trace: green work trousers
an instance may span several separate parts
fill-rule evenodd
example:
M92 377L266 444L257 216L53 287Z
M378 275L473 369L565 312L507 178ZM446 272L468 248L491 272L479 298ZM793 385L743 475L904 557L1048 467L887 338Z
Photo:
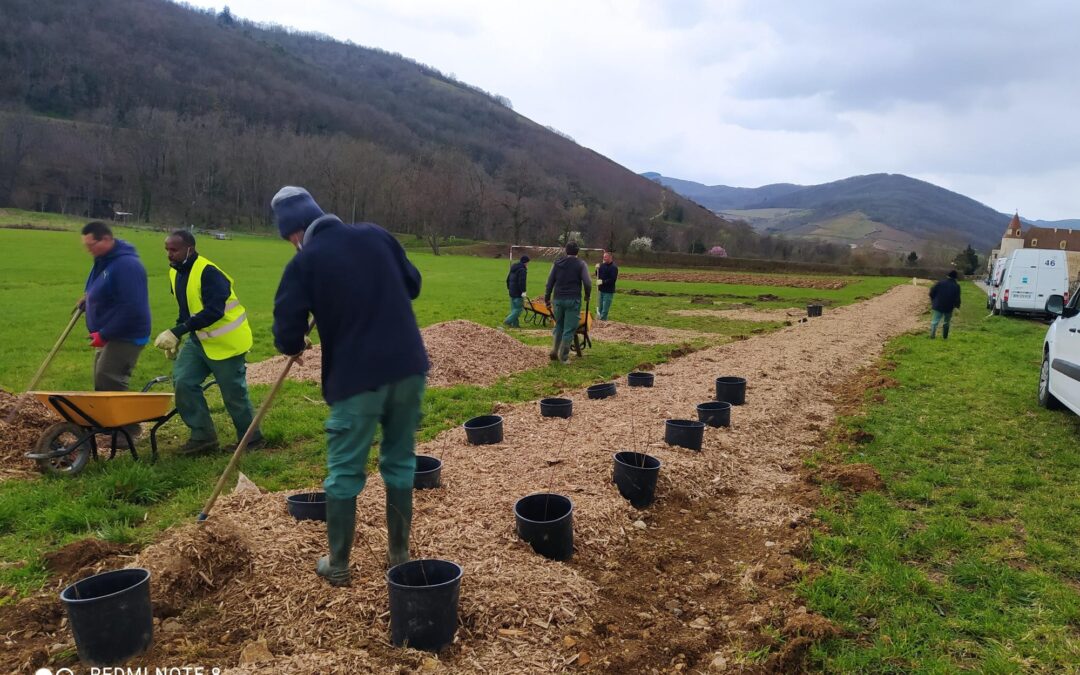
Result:
M943 338L947 339L949 334L952 312L941 312L937 310L932 310L930 333L931 338L935 337L937 330L939 324L943 323L942 330L942 334Z
M419 423L426 379L424 375L414 375L380 387L373 391L364 392L332 404L329 417L326 423L327 441L327 476L323 484L328 499L353 499L364 489L367 477L366 467L372 441L378 426L382 427L382 439L379 451L379 470L387 489L412 489L415 470L415 433Z
M206 354L200 342L195 337L189 337L181 347L173 368L176 407L182 419L191 431L191 439L195 441L215 440L217 436L202 387L203 382L212 375L217 383L226 408L234 424L237 440L241 439L253 420L253 411L247 388L245 355L241 354L224 360L212 360Z
M520 328L519 318L523 310L524 300L521 296L510 299L510 314L505 318L503 323L508 326L516 328Z
M614 295L614 293L601 292L599 295L599 318L604 321L608 320L608 315Z
M571 299L561 299L555 298L553 310L555 325L553 331L555 348L557 348L562 344L572 345L575 333L580 321L581 300L577 298Z

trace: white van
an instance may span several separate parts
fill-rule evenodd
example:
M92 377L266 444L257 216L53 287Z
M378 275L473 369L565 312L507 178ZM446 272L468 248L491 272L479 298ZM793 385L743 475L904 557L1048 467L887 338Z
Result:
M1042 406L1053 409L1065 407L1080 415L1080 309L1077 296L1066 304L1063 296L1054 295L1047 301L1047 313L1057 317L1048 329L1044 340L1043 357L1039 382L1038 401Z
M1069 292L1067 260L1065 251L1044 249L1018 249L1011 254L1004 270L994 303L995 314L1007 315L1020 313L1046 316L1046 303L1051 295L1061 295L1068 301Z
M989 311L994 308L996 298L998 294L998 288L1001 284L1008 260L1008 257L1002 257L995 260L988 281L988 294L986 307Z

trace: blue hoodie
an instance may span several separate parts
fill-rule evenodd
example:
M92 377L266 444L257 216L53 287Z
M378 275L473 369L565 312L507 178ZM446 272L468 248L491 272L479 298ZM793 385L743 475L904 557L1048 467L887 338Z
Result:
M89 333L98 332L105 341L123 341L141 345L148 344L151 327L151 317L148 296L147 273L134 247L123 240L117 239L110 253L95 259L85 286L86 296L86 323Z

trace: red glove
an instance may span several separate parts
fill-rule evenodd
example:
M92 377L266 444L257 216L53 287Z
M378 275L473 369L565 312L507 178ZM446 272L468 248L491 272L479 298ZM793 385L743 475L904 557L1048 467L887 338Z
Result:
M102 348L106 346L107 341L102 338L99 332L94 332L89 334L90 341L90 346L94 348Z

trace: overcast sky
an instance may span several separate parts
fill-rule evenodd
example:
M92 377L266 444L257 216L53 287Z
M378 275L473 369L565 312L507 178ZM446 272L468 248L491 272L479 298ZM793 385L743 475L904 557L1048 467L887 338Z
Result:
M401 53L512 101L515 110L541 124L552 126L636 172L652 171L701 183L751 187L778 182L813 184L870 172L903 173L963 193L996 209L1034 219L1080 218L1080 1L1004 1L746 0L594 0L527 2L509 0L233 0L227 3L234 15L261 22L271 22ZM224 3L199 0L194 5L220 9Z

